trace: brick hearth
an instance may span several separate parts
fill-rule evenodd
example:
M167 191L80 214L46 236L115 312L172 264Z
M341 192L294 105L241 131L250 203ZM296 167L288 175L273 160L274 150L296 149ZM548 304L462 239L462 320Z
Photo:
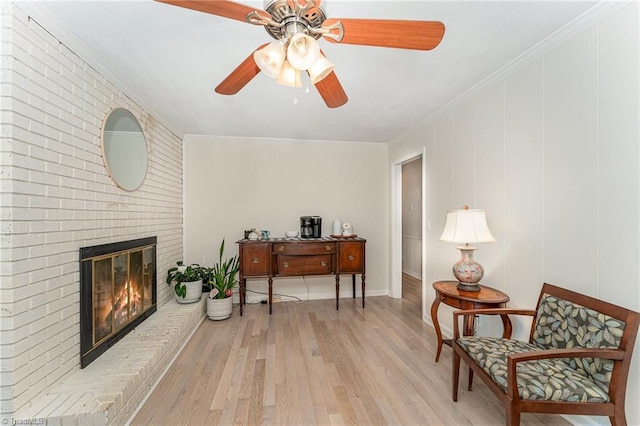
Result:
M30 408L24 408L15 414L15 419L44 419L45 425L105 425L126 423L167 368L204 317L207 299L203 298L199 303L181 305L172 300L159 307L158 311L84 369L75 371L60 384L35 401Z

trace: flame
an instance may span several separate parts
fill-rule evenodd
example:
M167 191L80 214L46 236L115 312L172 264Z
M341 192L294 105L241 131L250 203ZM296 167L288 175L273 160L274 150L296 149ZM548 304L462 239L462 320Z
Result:
M113 306L115 327L119 328L142 311L142 296L139 291L137 283L132 283L132 281L127 281L121 288L115 298L116 301Z
M151 261L151 251L145 250L141 259L129 260L130 253L104 258L94 261L94 272L92 277L93 301L92 305L93 313L93 342L94 346L117 333L123 328L145 312L148 308L153 306L153 265Z
M97 342L112 333L112 318L111 320L112 304L110 287L107 292L97 292L94 296L95 326L95 334L94 338Z

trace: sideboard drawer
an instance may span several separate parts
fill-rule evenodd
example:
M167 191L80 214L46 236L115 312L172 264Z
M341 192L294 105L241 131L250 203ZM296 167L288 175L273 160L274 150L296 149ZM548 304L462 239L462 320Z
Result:
M287 275L315 275L332 274L332 255L307 255L303 256L289 255L277 255L277 274L282 276Z
M278 255L283 254L311 255L314 254L332 254L336 253L336 244L333 242L301 242L297 243L286 242L284 243L273 243L273 252Z
M364 243L358 242L341 242L339 245L339 271L342 273L353 273L362 272L364 269Z
M242 272L244 276L265 276L269 274L270 254L270 244L266 243L253 243L243 245L242 250L243 250L242 257Z

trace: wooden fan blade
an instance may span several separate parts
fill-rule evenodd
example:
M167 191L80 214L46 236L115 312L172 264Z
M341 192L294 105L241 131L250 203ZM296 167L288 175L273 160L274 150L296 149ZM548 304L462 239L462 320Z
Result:
M332 71L329 75L319 82L315 84L315 86L328 107L333 108L339 107L347 103L348 98L335 73Z
M256 64L252 53L215 88L215 92L225 95L232 95L238 92L261 71L260 69ZM256 51L261 49L267 45L265 44L256 49Z
M331 19L323 21L323 28L330 29L329 27L340 22L344 29L343 40L335 40L329 35L323 36L327 41L340 43L420 50L431 50L439 44L444 35L445 27L442 22L432 21L382 20L365 19Z
M237 3L231 1L221 0L156 0L156 1L181 7L207 13L244 22L248 22L247 17L248 14L255 11L259 14L270 18L270 16L267 12Z

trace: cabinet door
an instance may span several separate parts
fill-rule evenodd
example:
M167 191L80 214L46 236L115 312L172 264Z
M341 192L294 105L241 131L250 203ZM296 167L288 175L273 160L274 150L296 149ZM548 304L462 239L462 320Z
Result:
M243 276L266 276L269 274L270 254L270 247L269 243L246 243L242 247L241 272Z
M356 273L363 272L364 268L364 243L360 242L340 242L338 246L339 256L339 272L344 273Z

